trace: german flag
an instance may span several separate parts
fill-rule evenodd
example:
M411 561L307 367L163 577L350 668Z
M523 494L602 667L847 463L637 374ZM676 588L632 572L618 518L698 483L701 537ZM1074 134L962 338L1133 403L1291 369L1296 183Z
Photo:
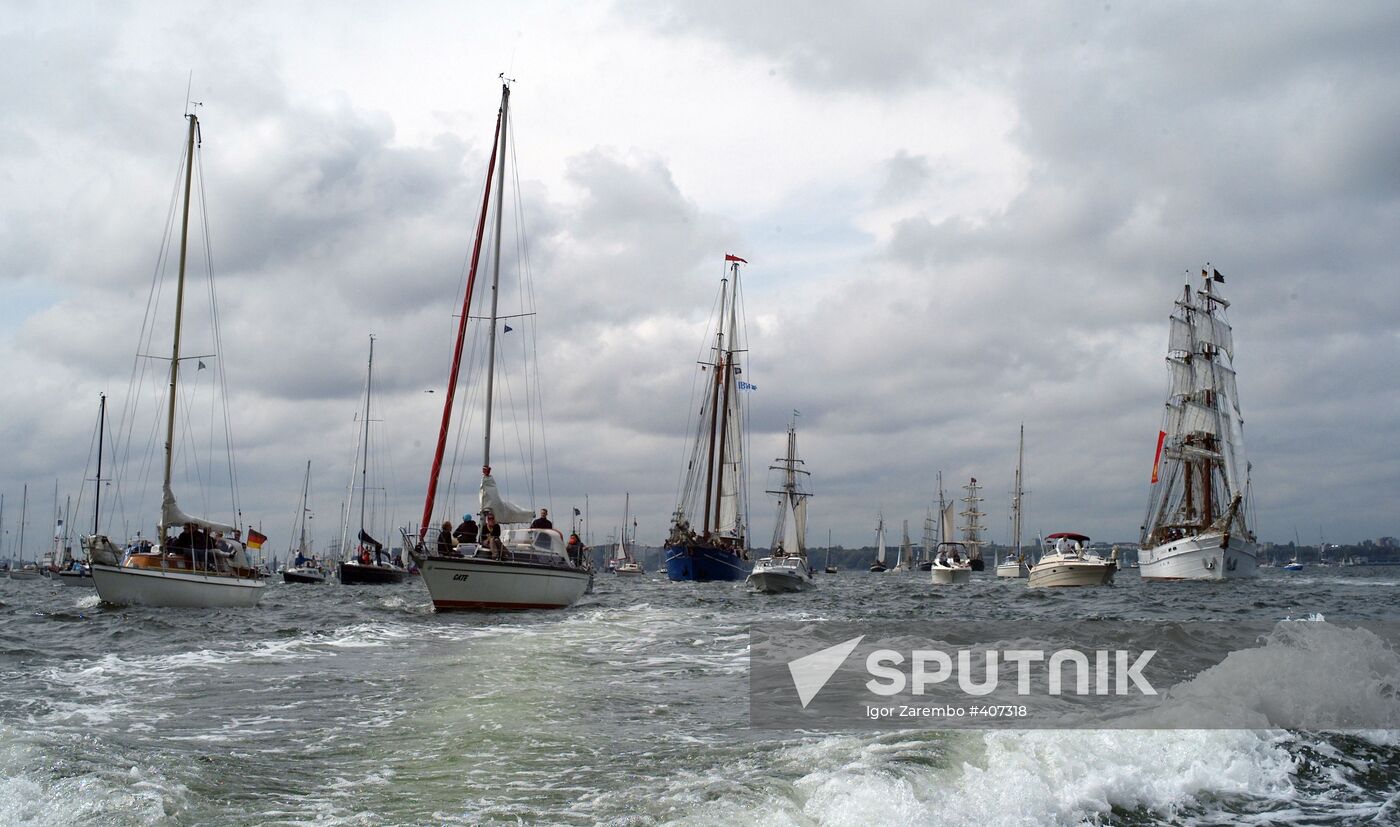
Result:
M268 538L260 532L250 527L248 533L248 539L247 546L251 549L261 549L262 545Z

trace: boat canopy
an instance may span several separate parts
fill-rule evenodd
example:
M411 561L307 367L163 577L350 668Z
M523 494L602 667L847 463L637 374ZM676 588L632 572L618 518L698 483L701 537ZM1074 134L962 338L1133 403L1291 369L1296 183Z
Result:
M1086 543L1091 540L1088 536L1072 532L1061 532L1048 535L1043 539L1048 540L1067 539Z

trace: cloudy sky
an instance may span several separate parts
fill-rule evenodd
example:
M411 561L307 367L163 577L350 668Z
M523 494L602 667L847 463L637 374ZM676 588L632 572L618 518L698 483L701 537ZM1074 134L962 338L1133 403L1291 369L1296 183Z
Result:
M242 511L285 549L307 459L319 542L330 539L351 470L369 334L376 336L373 486L396 523L418 520L503 72L515 79L503 307L537 311L503 342L509 368L533 350L543 405L503 413L496 465L515 500L529 500L520 453L536 452L535 504L562 514L588 497L597 541L619 523L627 490L645 543L659 542L677 495L695 367L727 251L745 257L754 542L766 545L772 525L765 470L794 408L814 491L810 532L848 545L869 543L878 511L917 530L942 470L946 486L981 480L993 539L1004 542L1018 424L1025 422L1029 529L1135 540L1142 518L1164 391L1166 318L1187 274L1209 264L1225 274L1262 539L1343 542L1399 532L1400 330L1400 7L1393 3L1020 3L978 7L948 3L32 3L4 0L0 24L0 402L0 480L10 552L23 484L30 484L30 523L47 523L54 491L79 496L101 391L130 441L119 518L132 531L155 518L147 445L157 444L159 361L169 351L169 269L145 346L140 338L181 163L186 95L201 103L203 216L195 245L186 354L212 353L204 271L215 273L223 347L191 381L176 485L186 509L227 518L227 474L197 458L224 438L209 389L226 382ZM480 437L468 434L459 451L458 479L475 481ZM522 403L530 377L516 373L509 391ZM542 412L543 431L508 427ZM480 407L474 378L463 399Z

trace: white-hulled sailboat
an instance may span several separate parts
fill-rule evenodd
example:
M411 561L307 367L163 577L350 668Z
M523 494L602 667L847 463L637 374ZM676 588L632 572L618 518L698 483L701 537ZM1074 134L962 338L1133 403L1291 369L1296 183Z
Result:
M869 570L875 573L882 573L887 571L886 558L886 543L883 522L883 515L879 514L876 532L876 557Z
M631 544L635 538L629 539L629 531L635 531L635 525L630 515L630 492L625 493L624 519L613 559L614 565L613 570L616 575L641 575L645 573L643 567L635 558L631 551Z
M904 519L901 544L898 551L894 571L912 571L915 567L913 549L908 529L908 521Z
M1249 465L1243 455L1243 426L1233 368L1233 333L1224 313L1229 303L1215 291L1223 279L1217 271L1202 270L1203 286L1193 292L1188 283L1171 316L1167 358L1171 379L1154 465L1148 510L1140 543L1140 574L1143 580L1219 580L1257 577L1257 539L1249 524L1250 508Z
M1029 566L1021 543L1024 493L1023 484L1024 424L1020 429L1020 438L1018 450L1018 462L1016 470L1012 498L1012 545L1007 554L996 567L996 575L1000 578L1025 578L1029 576Z
M940 474L939 483L940 542L937 544L931 568L931 584L936 585L961 585L970 582L972 570L969 557L969 547L956 540L954 523L955 515L955 502L945 501Z
M401 556L391 556L380 542L369 533L367 522L369 493L368 476L371 410L373 387L373 356L375 336L371 334L367 366L365 394L359 450L352 470L348 500L354 504L355 476L359 476L360 505L359 512L359 526L354 543L350 542L348 511L342 520L340 548L346 550L337 567L337 575L342 585L390 585L402 582L408 573Z
M557 528L529 528L535 513L504 500L491 473L493 393L495 379L503 206L510 89L508 82L503 84L496 130L461 311L435 455L429 477L422 520L416 537L404 531L405 544L421 562L421 572L436 610L471 610L563 608L578 602L591 583L592 572L585 561L577 565L569 557L564 536ZM487 216L491 204L492 175L496 177L494 245L486 370L483 461L479 496L483 542L457 545L434 524L436 494L453 411L453 404ZM484 517L489 514L495 519L494 532Z
M246 556L246 550L236 527L184 513L178 504L172 486L172 469L176 424L181 337L191 195L198 126L196 114L187 113L188 125L184 171L184 200L168 388L161 509L156 543L125 551L97 532L82 540L100 599L110 604L174 607L252 607L260 600L265 584ZM216 340L219 332L216 321L213 325Z
M11 563L8 573L9 578L13 580L37 580L42 576L36 563L32 561L27 563L23 561L25 530L27 518L27 484L24 485L19 535L16 547L19 559Z
M813 574L806 547L806 503L811 494L799 483L799 478L810 473L798 467L804 462L797 458L795 419L790 424L787 436L787 451L785 457L776 460L778 464L769 468L781 472L783 480L779 489L768 491L778 497L778 513L772 545L775 553L757 561L747 579L747 585L754 590L765 593L780 593L806 590L813 586Z

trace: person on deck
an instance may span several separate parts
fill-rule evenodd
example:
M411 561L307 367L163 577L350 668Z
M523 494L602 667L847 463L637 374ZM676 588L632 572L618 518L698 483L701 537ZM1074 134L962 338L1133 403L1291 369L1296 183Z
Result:
M480 544L488 548L493 556L498 556L503 549L501 541L501 526L497 523L493 511L487 510L483 512L485 521L482 526L479 540Z
M462 521L453 534L458 544L473 543L477 541L479 530L478 526L470 514L463 514Z
M452 555L456 553L456 545L450 521L444 521L440 529L437 540L437 551L439 555L446 556Z
M552 522L548 517L548 509L540 509L540 516L533 521L530 527L533 529L549 529L553 528Z
M582 566L583 554L583 545L577 533L571 533L566 548L568 558L577 566Z

